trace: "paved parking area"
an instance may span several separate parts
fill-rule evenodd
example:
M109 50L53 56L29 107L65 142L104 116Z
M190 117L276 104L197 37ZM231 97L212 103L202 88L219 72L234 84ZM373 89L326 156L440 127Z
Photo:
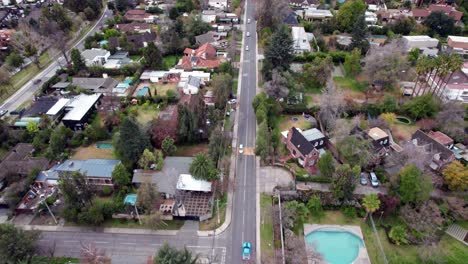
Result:
M287 187L294 183L293 177L290 172L280 167L267 166L265 167L259 167L259 180L258 185L259 191L267 193L272 194L274 187L278 186L282 186Z

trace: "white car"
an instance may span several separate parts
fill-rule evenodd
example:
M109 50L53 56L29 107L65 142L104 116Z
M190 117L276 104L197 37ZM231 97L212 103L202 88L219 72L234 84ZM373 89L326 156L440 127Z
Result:
M247 18L247 23L250 23L251 21L250 17L248 20Z
M249 50L249 46L246 46L245 50L246 49L247 52Z
M228 101L229 104L233 104L237 103L237 100L236 99L232 99Z
M247 32L246 35L248 37L250 37L250 32Z
M375 173L373 172L371 172L369 177L370 177L371 186L374 187L378 187L379 185L378 179Z
M243 144L240 144L239 147L239 153L242 154L244 150Z

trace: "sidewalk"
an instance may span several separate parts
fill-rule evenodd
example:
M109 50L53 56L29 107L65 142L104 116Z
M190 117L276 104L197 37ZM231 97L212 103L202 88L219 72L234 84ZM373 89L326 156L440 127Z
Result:
M126 234L154 235L167 236L174 236L178 234L179 230L157 230L145 229L123 228L114 228L92 227L84 227L70 226L66 227L62 226L33 225L17 225L17 227L20 227L25 230L35 230L53 232L76 232L83 233L92 232L103 233Z

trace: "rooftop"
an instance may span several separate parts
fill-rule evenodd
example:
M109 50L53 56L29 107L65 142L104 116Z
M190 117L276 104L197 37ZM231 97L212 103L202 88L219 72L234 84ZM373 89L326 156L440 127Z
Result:
M303 135L300 130L294 127L292 127L290 131L292 131L292 135L290 141L299 151L301 154L305 156L309 154L313 151L314 147Z
M302 134L309 142L312 141L319 139L325 138L325 137L321 131L316 128L313 128L308 130L302 131Z
M454 143L454 140L445 134L439 131L430 131L427 135L441 144L447 146L448 146Z
M71 100L66 98L61 98L47 111L46 115L50 115L54 116L60 112L68 103Z
M106 92L108 92L118 84L118 81L112 78L88 78L74 77L72 80L72 84L80 88L87 90L89 90L95 93Z
M459 42L468 43L468 37L458 36L448 36L448 40L451 40L455 42Z
M97 57L102 57L109 53L110 52L104 49L98 49L94 48L92 49L88 49L84 50L81 54L84 59L88 61L92 61L93 60Z
M62 164L58 164L53 167L49 170L40 172L36 179L36 181L42 182L48 180L58 180L60 173L69 172L74 172L78 171L84 174L88 177L97 178L112 178L112 173L116 165L120 164L120 160L93 159L89 159L87 160L65 160Z
M376 141L382 139L389 136L388 135L385 131L384 131L378 127L374 127L369 130L368 134L372 139Z
M308 37L303 27L292 27L293 47L294 49L299 50L303 50L310 51L311 49L310 43L309 42Z
M67 107L72 107L72 109L66 114L62 120L69 120L80 121L97 102L101 98L102 94L95 94L91 95L81 94L75 97L76 98L71 99Z
M191 191L210 192L211 192L211 182L207 182L209 181L195 179L192 175L188 174L181 174L179 177L177 184L177 190Z
M50 97L41 97L36 100L30 109L27 110L24 114L24 116L36 116L44 114L55 105L55 104L58 100L56 98Z

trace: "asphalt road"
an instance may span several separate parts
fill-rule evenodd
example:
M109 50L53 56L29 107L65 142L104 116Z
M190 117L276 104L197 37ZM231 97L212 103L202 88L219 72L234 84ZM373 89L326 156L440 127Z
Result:
M215 237L198 237L195 230L182 230L175 236L162 236L96 233L47 232L43 232L39 247L44 254L53 249L56 256L64 256L79 257L82 244L94 242L97 248L105 250L107 255L112 257L112 264L145 263L148 257L154 254L164 242L180 248L185 247L204 258L210 259L210 263L242 263L242 242L247 241L252 244L252 254L250 263L255 263L256 241L256 163L254 155L248 155L246 150L244 155L239 154L236 160L236 176L236 182L234 191L232 221L230 227L223 233ZM256 43L255 4L251 0L246 3L247 7L247 18L251 19L251 23L245 23L245 33L250 31L250 37L244 36L244 40L241 83L241 92L239 100L238 144L243 144L245 149L255 148L256 125L255 114L251 104L256 92L257 79L256 58ZM250 47L248 52L246 46Z
M0 110L7 110L10 112L17 109L24 103L33 99L35 93L42 85L46 80L50 79L61 66L66 64L64 56L61 56L57 59L35 76L35 78L29 81L14 94L7 99L0 107ZM76 48L80 50L84 50L84 44L86 37L93 34L97 31L104 25L108 18L112 17L112 11L107 8L106 6L102 15L98 21L93 28L76 43L72 48ZM33 81L37 79L41 79L41 82L38 84L33 84ZM71 48L68 53L69 55Z

